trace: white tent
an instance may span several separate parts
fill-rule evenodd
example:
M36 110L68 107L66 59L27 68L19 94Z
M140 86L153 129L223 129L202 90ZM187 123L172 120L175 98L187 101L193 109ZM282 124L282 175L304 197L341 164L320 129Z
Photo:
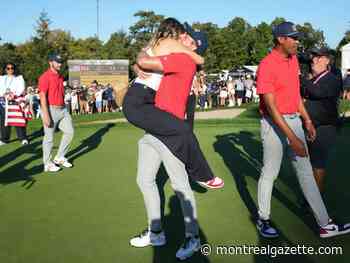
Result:
M343 76L344 76L347 69L350 69L350 43L349 43L345 45L341 48L342 57L341 62L341 68Z

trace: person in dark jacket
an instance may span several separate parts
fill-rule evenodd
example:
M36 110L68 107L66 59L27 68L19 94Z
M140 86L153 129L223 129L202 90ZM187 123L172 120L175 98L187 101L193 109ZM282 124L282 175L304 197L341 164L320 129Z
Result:
M338 122L338 102L342 89L342 82L330 69L331 56L328 48L312 49L311 75L310 79L302 78L301 81L302 92L305 99L305 107L308 112L312 122L316 129L316 140L308 142L309 153L315 179L321 193L324 191L324 179L326 175L326 165L329 154L336 141L336 133Z

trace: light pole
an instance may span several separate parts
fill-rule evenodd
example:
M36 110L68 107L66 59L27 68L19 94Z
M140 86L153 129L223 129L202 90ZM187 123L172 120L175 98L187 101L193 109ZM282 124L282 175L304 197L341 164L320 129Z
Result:
M99 40L99 32L100 34L99 29L99 0L97 0L97 34L96 35Z

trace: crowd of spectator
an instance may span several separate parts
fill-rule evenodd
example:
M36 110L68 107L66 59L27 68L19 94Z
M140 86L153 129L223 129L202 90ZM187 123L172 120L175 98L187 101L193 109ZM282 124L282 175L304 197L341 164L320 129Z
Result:
M237 106L240 107L243 103L247 103L252 102L256 103L259 101L259 97L256 92L256 87L254 77L251 75L237 76L239 77L230 76L226 78L220 78L213 80L206 80L206 75L202 72L197 74L195 81L197 83L194 87L193 91L197 98L197 107L202 109L206 109L222 107L233 107Z
M94 81L88 86L84 85L80 86L76 86L70 87L65 82L65 95L64 99L66 107L72 115L87 114L99 113L108 112L116 112L122 109L118 106L115 101L115 91L110 84L105 85L98 84L98 81ZM28 104L32 113L35 118L40 118L40 100L37 88L31 87L27 87L26 93L25 97Z

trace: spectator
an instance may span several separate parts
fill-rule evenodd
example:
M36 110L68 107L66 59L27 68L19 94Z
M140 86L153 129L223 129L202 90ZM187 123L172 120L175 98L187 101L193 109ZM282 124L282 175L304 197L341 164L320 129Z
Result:
M226 87L223 83L221 83L220 92L219 94L220 98L220 106L223 107L226 105L226 100L228 97L228 93Z
M243 101L244 96L245 98L245 90L243 81L242 77L240 78L238 78L235 82L236 89L236 93L237 105L240 106L241 106L241 105Z
M102 91L102 107L101 111L104 112L108 112L110 111L112 107L111 106L113 105L109 105L109 99L112 92L110 84L107 84L106 88Z
M245 94L246 102L250 102L253 96L253 87L254 81L252 80L250 75L247 75L245 80L244 80Z
M72 114L71 99L71 94L72 92L70 88L67 88L65 91L65 95L64 99L65 105L69 113Z
M79 113L79 106L78 95L76 90L73 90L71 96L71 104L72 114L74 115L78 115Z
M16 127L17 136L21 141L23 145L28 144L28 141L26 133L26 120L24 115L23 108L18 104L20 104L19 100L24 101L25 84L22 75L18 74L15 64L11 63L7 63L4 68L6 74L0 77L0 130L1 136L0 141L0 145L6 144L9 141L11 132L11 125ZM10 105L14 107L18 107L22 114L21 117L6 118L10 109Z
M83 86L78 90L78 96L79 104L80 114L84 114L88 113L88 109L87 94L87 90L85 85L81 85Z
M232 78L230 76L227 82L228 97L229 101L229 107L234 107L235 105L235 91L234 82Z
M98 87L96 91L94 97L95 95L95 102L96 108L98 113L102 113L102 108L103 104L102 106L103 101L107 101L108 100L103 100L103 94L106 92L102 89L101 85L100 87Z

